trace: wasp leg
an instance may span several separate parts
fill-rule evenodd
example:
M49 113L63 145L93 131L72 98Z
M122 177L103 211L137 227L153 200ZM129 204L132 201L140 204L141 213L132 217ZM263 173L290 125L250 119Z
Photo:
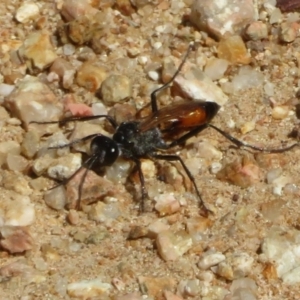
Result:
M117 128L118 124L116 122L111 116L107 115L97 115L93 116L73 117L66 118L58 121L46 121L44 122L32 121L29 123L40 124L55 124L64 125L67 123L77 121L86 121L93 120L101 118L106 118L114 128Z
M286 151L290 150L297 146L299 146L299 143L295 143L290 145L286 147L280 148L268 148L260 147L248 144L235 138L229 134L215 126L211 124L207 124L207 127L213 128L215 130L225 137L227 139L237 146L239 147L243 147L248 148L262 152L273 153L282 153Z
M209 123L198 126L176 140L167 145L167 149L174 147L181 144L185 142L190 138L196 135L205 129L209 127L215 130L235 145L240 148L242 147L247 148L249 148L260 152L275 153L282 153L284 152L292 149L299 145L299 143L295 143L283 148L266 148L252 145L241 141L215 126Z
M48 190L52 190L58 187L63 185L64 186L68 184L83 168L86 168L86 170L81 179L78 189L78 198L76 202L76 209L79 210L80 210L81 206L81 202L82 190L85 179L87 175L87 172L90 170L97 159L97 155L93 155L85 161L83 165L74 172L71 176L66 179L62 181L58 184Z
M195 182L195 179L183 161L180 156L176 155L164 155L156 154L151 156L153 157L153 158L161 160L170 161L179 161L184 169L186 173L193 185L199 200L200 200L200 208L203 209L203 216L208 216L209 212L210 213L212 212L206 207L199 191Z
M135 162L138 172L141 186L142 198L140 203L139 210L140 212L144 212L145 210L145 199L149 197L148 196L145 185L145 181L141 166L141 163L139 159L135 159L133 158L131 159Z

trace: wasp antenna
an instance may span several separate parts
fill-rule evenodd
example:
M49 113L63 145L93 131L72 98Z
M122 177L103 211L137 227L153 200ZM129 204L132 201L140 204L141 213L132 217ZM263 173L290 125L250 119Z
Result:
M160 91L166 89L175 79L182 69L184 64L186 61L193 47L194 43L192 43L194 42L190 43L186 52L178 68L169 81L167 82L162 86L155 90L151 93L151 102L152 112L156 112L158 109L157 105L156 94Z

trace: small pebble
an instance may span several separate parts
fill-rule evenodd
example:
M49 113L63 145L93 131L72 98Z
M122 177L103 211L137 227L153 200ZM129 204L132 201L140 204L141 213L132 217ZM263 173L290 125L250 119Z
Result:
M118 102L126 100L132 96L132 84L131 79L124 75L111 75L104 80L101 86L100 93L101 97L103 101L106 105L111 105Z
M266 24L261 21L257 21L250 23L247 28L245 33L248 38L254 41L258 40L265 39L268 37L268 28Z
M157 236L156 241L156 245L159 253L162 258L166 261L173 261L178 259L186 252L192 247L192 240L190 236L186 233L184 232L180 232L175 234L168 230L166 231L160 232Z
M70 87L73 83L74 78L75 74L75 69L70 62L69 62L62 58L57 58L53 63L50 69L51 72L53 72L58 75L61 81L64 88L70 88Z
M5 96L5 97L9 95L15 88L15 86L10 84L0 83L0 94L1 96Z
M215 58L209 60L205 66L205 68L204 73L213 81L221 79L226 71L229 65L229 63L227 60L223 59L219 59Z
M106 204L100 201L93 205L88 215L89 219L97 222L106 223L104 222L110 221L119 217L120 213L117 203L114 203Z
M290 43L294 41L296 38L300 28L298 23L289 23L285 22L281 24L281 29L279 37L282 42Z
M242 134L245 134L250 132L254 130L255 128L256 123L254 121L250 121L245 123L241 126L240 130Z
M2 226L0 229L1 236L0 243L1 247L11 253L21 253L28 250L31 250L33 245L33 239L30 234L28 228L24 227L10 226Z
M159 212L160 216L163 216L173 214L179 211L180 209L180 205L179 201L175 198L173 194L161 194L163 195L156 196L154 199L156 203L155 205L155 209Z
M13 191L4 189L5 188L0 188L0 227L5 225L10 226L28 226L34 223L35 219L35 211L34 206L31 202L29 197L25 196Z
M31 127L36 129L37 132L43 132L48 131L48 133L57 128L57 124L45 125L45 126L29 123L33 121L51 121L59 119L62 113L62 106L58 99L48 86L40 81L38 78L31 76L25 76L25 78L18 82L16 89L5 99L5 104L14 116L21 120L24 124L25 128Z
M197 264L200 269L204 270L208 269L213 266L218 265L218 264L226 259L225 255L224 255L220 252L218 252L214 250L209 250L206 252L202 254L204 255L201 256L199 261L198 264Z
M63 186L59 186L47 192L46 191L44 198L46 204L51 208L57 210L63 210L66 204L66 194L65 189Z
M224 59L228 61L233 64L242 64L246 65L250 63L251 62L251 58L241 37L239 36L231 36L221 40L218 46L218 56L220 59Z
M18 51L19 55L27 62L29 70L30 72L34 68L41 70L45 69L51 64L52 64L57 57L56 53L50 39L50 33L43 31L37 31L30 34L26 39L23 44Z
M272 117L276 120L281 120L287 117L289 113L289 107L287 106L281 105L283 106L275 106L272 111Z
M255 19L255 11L254 2L246 0L232 1L221 2L208 0L196 0L192 2L190 18L192 22L196 25L198 29L207 31L214 36L221 38L227 35L241 34L245 26Z
M98 12L98 10L92 7L89 2L88 0L65 0L63 1L62 2L61 13L67 21L71 21L78 18L82 16L86 16L91 18L94 15Z
M199 67L190 63L186 62L185 65L185 71L183 75L181 73L175 78L176 88L179 89L181 95L183 94L188 98L192 99L196 101L199 100L203 101L203 100L215 102L222 106L227 102L228 98L218 86L207 76L199 68ZM168 58L164 60L162 74L162 78L165 83L173 76L177 69L172 58Z
M104 67L100 66L99 66L93 61L88 61L82 64L82 65L77 71L76 81L78 85L83 87L92 92L94 92L99 89L99 88L107 76L107 73Z
M72 225L77 225L79 223L80 219L80 217L77 210L71 209L70 209L68 213L67 218L68 222Z
M25 171L28 166L29 162L22 156L21 155L13 154L9 153L7 156L6 161L7 166L9 170L14 171L21 172Z
M67 286L67 292L70 297L85 299L90 298L99 297L103 296L108 295L109 291L113 288L111 284L105 283L100 279L92 279L90 280L85 280L77 282L69 283Z
M36 3L27 1L29 2L24 2L17 10L15 16L16 20L21 23L27 23L31 20L33 20L37 18L39 16L40 12L39 7Z

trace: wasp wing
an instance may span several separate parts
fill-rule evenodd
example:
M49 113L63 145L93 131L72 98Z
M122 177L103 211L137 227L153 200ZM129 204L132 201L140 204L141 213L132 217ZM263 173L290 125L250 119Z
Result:
M191 101L189 102L179 102L161 109L140 120L139 127L139 131L146 131L154 128L159 127L161 131L176 130L186 130L209 122L215 116L218 111L220 107L217 103L213 102L209 102L201 101L195 102Z

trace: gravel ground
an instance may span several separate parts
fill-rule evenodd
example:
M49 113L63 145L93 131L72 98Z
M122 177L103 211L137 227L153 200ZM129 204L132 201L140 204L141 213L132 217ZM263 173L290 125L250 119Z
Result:
M197 196L187 176L178 164L142 159L142 166L149 196L146 212L139 213L140 187L138 175L129 162L120 160L100 174L88 172L83 189L81 210L75 210L82 171L65 186L47 191L58 181L66 180L79 168L89 152L89 143L79 143L69 147L57 147L91 134L99 133L112 136L112 128L103 121L73 122L66 124L38 124L30 122L56 121L71 116L79 117L110 113L119 123L130 119L150 101L150 93L172 77L192 41L193 46L181 71L172 87L158 94L159 107L165 107L178 100L215 101L222 107L212 121L214 125L249 144L270 149L280 149L296 143L299 136L299 92L300 80L299 58L300 14L294 10L300 7L299 1L279 1L276 9L276 1L227 1L226 8L217 5L218 1L125 0L5 1L0 2L0 168L0 299L113 299L117 300L160 299L170 300L191 299L277 299L300 299L300 240L299 221L300 171L298 147L279 153L269 153L238 148L212 128L208 128L172 152L181 156L194 176L205 204L212 212L208 217L200 216ZM147 106L140 114L149 114Z

